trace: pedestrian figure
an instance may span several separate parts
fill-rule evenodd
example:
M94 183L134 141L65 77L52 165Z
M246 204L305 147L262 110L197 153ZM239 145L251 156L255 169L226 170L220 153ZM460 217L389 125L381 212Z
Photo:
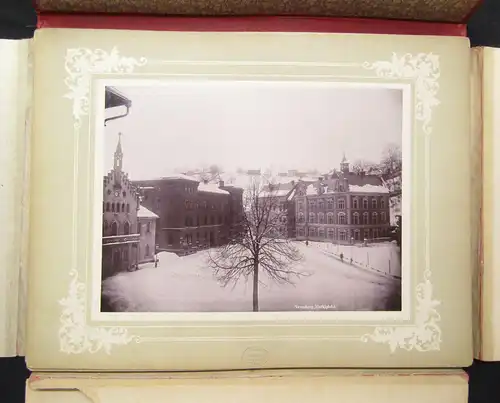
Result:
M309 243L308 244L308 240L307 239L305 243L306 245L307 247Z
M342 254L344 253L340 253L340 258L342 263L343 261L344 255Z
M155 260L155 268L159 267L158 266L158 262L159 260L157 257Z
M350 263L352 266L353 261L352 256L350 259Z

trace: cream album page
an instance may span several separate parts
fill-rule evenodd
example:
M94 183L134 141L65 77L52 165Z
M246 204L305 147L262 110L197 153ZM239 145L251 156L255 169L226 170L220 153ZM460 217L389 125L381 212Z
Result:
M190 402L199 400L226 403L237 401L244 403L257 401L270 402L294 402L313 401L319 403L358 403L362 402L377 403L397 403L403 401L410 403L419 403L423 401L431 403L467 403L468 385L467 375L461 370L429 373L419 372L378 372L318 371L312 370L307 372L295 371L290 372L276 371L240 372L202 374L196 373L171 375L169 376L148 374L118 377L115 373L111 376L90 376L71 374L58 375L50 374L33 374L27 385L26 403L136 403L146 401L151 403L164 402L167 395L170 402L177 403Z
M471 295L471 182L470 139L470 47L466 38L282 33L155 32L98 30L40 29L35 36L35 65L28 329L28 367L37 370L196 370L303 367L424 367L467 366L472 362Z
M25 289L24 272L26 264L26 253L28 201L28 182L27 173L28 141L29 113L30 97L29 78L29 40L0 40L0 53L1 57L0 74L0 181L0 241L0 357L22 355L23 345Z
M498 161L500 153L500 144L498 139L500 135L500 116L498 106L500 102L500 79L498 71L500 66L500 50L493 48L484 48L478 50L481 67L483 90L482 96L483 136L483 207L482 211L483 239L483 264L480 288L481 304L480 318L481 322L481 346L479 358L485 361L500 361L500 317L498 313L500 309L500 300L498 292L500 285L500 277L498 269L500 255L499 246L500 211L497 204L500 197L499 187L500 175L500 166Z

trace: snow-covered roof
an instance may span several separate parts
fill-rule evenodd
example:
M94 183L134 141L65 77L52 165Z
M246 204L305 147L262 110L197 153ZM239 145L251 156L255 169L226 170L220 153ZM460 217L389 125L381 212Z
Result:
M383 186L368 185L360 186L353 185L349 185L349 190L350 192L369 193L389 193L389 189Z
M288 201L291 201L295 195L296 191L296 189L293 189L289 196L288 197Z
M211 193L224 194L228 195L231 194L227 191L220 188L217 184L209 183L205 183L201 182L198 186L198 191Z
M149 210L145 207L141 205L137 213L137 217L140 218L150 218L155 219L159 218L156 214Z
M260 197L282 197L287 196L290 191L290 189L277 189L270 191L268 190L260 192L259 198Z
M314 185L312 184L310 184L306 189L306 194L309 195L317 195L318 193Z
M179 180L185 180L195 182L199 182L198 179L194 178L194 177L182 174L170 174L172 175L163 176L162 179Z

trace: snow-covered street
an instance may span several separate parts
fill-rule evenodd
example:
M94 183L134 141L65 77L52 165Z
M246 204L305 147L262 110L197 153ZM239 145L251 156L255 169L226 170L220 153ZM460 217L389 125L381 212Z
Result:
M374 253L376 246L370 248L342 247L351 249L343 251L344 261L342 262L329 251L327 246L311 244L307 246L300 241L295 244L305 258L295 269L307 275L293 280L294 284L276 284L265 278L259 288L259 305L261 311L286 311L323 309L347 311L399 310L401 297L401 280L350 264L351 251L353 259L361 260L361 256L392 256L393 251L386 244L385 248L391 255ZM212 275L212 271L207 264L208 250L183 257L164 252L159 253L159 266L155 268L153 263L142 265L139 271L119 274L103 281L103 296L114 311L153 312L219 312L230 311L243 312L252 311L252 279L248 278L248 284L242 278L236 286L230 285L222 287ZM379 257L380 262L385 262L387 258ZM400 268L393 267L400 275Z

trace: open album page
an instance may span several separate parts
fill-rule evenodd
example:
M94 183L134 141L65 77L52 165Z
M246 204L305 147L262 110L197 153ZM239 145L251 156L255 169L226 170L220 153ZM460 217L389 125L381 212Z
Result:
M23 293L20 289L21 268L26 263L24 258L26 249L26 229L27 207L26 198L28 186L27 173L27 129L29 125L26 117L29 104L28 62L29 48L29 40L0 40L0 81L1 85L0 98L0 220L0 288L0 356L15 356L23 349L18 343L19 322L24 315L17 315L24 302Z

